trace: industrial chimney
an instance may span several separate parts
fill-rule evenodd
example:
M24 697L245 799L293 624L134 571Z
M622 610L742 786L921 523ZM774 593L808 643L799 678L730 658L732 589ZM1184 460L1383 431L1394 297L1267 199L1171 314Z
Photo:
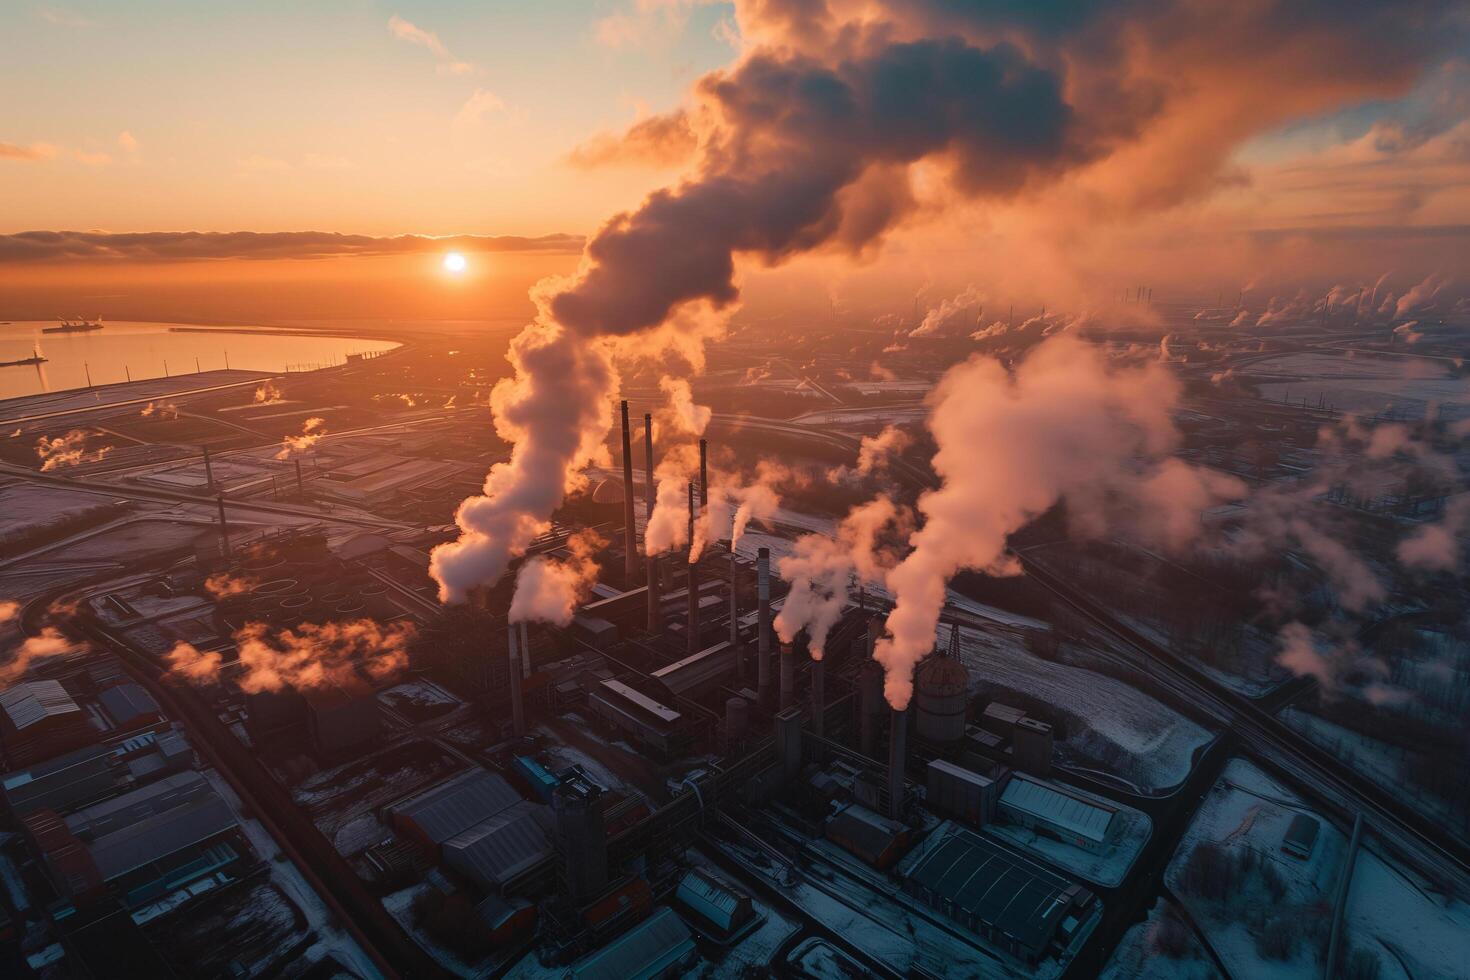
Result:
M863 755L871 758L875 757L884 704L883 697L884 674L881 665L870 659L861 665L858 674L860 749Z
M739 644L739 617L737 575L738 575L737 558L732 541L729 556L730 593L729 616L729 642L736 655L737 667L737 676L744 682L746 673L744 652Z
M647 525L645 531L645 547L647 571L647 627L650 634L657 634L661 628L660 615L661 591L659 581L658 558L646 545ZM646 515L651 524L655 501L654 480L654 456L651 414L645 413L644 418L646 463L645 482L645 491Z
M701 508L708 507L708 490L709 486L707 460L708 443L706 439L700 438L699 443L699 501Z
M888 771L889 817L896 820L900 817L905 781L906 744L908 716L906 710L891 710Z
M621 406L623 481L624 485L624 503L623 512L625 524L625 581L630 589L635 582L638 570L636 528L631 449L631 440L628 402L622 399Z
M692 656L699 651L699 609L698 564L694 558L693 543L695 524L695 488L692 482L688 484L689 520L689 537L691 546L688 554L687 571L687 654Z
M824 731L825 686L824 679L825 675L823 659L813 659L811 663L810 690L812 717L812 732L818 736L823 736Z
M511 623L508 627L508 650L513 731L518 736L525 735L525 724L522 691L522 667L517 638L517 626Z
M780 646L779 685L780 708L784 710L793 706L795 695L794 689L795 657L792 644L783 642Z
M770 558L769 547L759 547L757 557L758 617L757 652L758 693L762 708L769 708L771 683L770 672Z

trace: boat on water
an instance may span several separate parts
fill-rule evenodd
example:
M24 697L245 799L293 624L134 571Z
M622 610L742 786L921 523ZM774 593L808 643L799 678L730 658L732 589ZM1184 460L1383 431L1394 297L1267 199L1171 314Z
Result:
M38 365L49 360L39 350L39 348L33 346L33 351L30 357L14 360L0 361L0 367L4 367L28 365Z
M85 318L70 319L62 317L59 326L43 328L41 333L66 333L95 331L104 328L101 317L89 320Z

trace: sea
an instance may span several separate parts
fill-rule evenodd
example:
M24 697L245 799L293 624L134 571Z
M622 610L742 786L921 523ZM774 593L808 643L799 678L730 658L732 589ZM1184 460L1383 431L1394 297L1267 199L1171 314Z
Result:
M348 354L387 351L399 345L387 340L291 333L265 327L220 327L172 323L105 321L101 331L42 334L43 328L58 326L57 321L17 321L0 324L0 362L26 358L36 349L47 359L43 364L0 367L0 399L228 368L272 372L312 370L344 363Z

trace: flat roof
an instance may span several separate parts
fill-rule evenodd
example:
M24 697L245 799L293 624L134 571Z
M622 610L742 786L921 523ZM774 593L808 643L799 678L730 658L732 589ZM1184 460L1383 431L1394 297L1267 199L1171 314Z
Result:
M80 712L80 708L56 679L43 680L17 683L0 693L0 710L4 711L17 731L22 730L47 718Z
M441 843L482 821L501 812L523 799L503 777L482 768L473 768L460 773L417 795L388 807L386 812L411 820L432 842Z
M1078 797L1016 773L1009 781L1000 798L1001 804L1021 811L1094 841L1104 841L1116 809Z
M928 767L985 789L995 784L995 779L962 767L941 759L930 760Z
M674 724L680 721L682 717L680 713L645 695L626 684L616 680L606 680L601 682L601 686L636 705L665 723Z
M638 980L642 978L661 977L696 949L689 930L677 914L666 906L660 908L641 924L571 967L570 976L579 980Z

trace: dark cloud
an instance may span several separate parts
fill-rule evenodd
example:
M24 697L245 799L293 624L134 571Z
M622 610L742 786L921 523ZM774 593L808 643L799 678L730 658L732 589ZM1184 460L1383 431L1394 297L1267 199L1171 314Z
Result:
M568 155L568 162L577 167L588 169L618 165L647 166L659 168L677 166L689 160L697 146L697 137L684 110L678 110L668 114L654 116L641 120L620 135L601 134L579 145Z
M0 236L0 263L57 262L176 262L223 259L311 259L343 256L400 254L452 250L467 252L534 252L575 255L583 247L582 237L560 234L531 238L515 236L456 236L440 238L411 235L379 237L321 232L160 232L126 233L59 231L32 231Z

